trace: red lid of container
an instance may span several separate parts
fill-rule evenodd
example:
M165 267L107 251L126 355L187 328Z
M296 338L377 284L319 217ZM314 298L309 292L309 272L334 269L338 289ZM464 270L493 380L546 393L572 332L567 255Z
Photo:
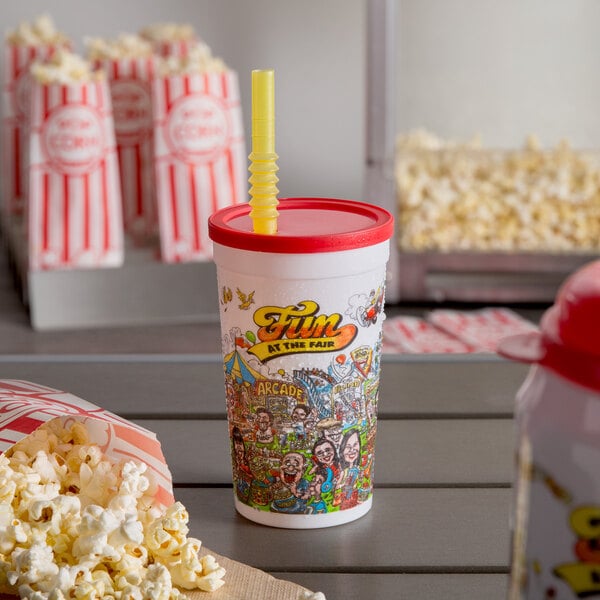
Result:
M537 363L552 369L568 379L600 392L600 259L584 266L571 275L563 284L557 293L555 304L544 313L540 326L540 333L527 334L511 337L501 341L498 347L498 353L506 357L524 362Z
M279 253L309 253L341 251L374 245L387 240L393 235L393 216L387 210L375 205L349 200L318 198L291 198L280 200L277 209L279 213L277 222L278 232L274 235L254 234L250 214L251 208L249 204L236 205L218 211L209 218L209 236L215 242L225 246L252 251Z

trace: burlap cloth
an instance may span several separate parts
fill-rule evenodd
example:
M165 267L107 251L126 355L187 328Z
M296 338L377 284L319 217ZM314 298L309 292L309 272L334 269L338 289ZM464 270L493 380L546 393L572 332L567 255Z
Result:
M305 588L294 583L276 578L258 569L253 568L244 564L227 558L205 549L206 553L212 554L217 559L218 563L226 569L225 585L215 592L209 593L198 591L185 593L189 598L197 600L298 600L303 597L305 591L311 593Z

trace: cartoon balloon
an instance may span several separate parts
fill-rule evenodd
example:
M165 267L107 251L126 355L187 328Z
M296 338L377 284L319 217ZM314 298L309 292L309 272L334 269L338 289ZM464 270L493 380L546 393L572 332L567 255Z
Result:
M251 331L247 331L245 335L248 340L252 343L254 343L256 342L256 338L254 333Z
M284 376L285 375L285 371L284 369L279 369L277 372L280 376Z
M343 365L346 361L346 356L343 354L341 354L336 357L336 362L341 365Z

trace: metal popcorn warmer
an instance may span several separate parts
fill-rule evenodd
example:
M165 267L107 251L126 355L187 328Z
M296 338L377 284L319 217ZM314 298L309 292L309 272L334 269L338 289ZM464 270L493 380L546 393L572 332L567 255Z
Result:
M372 0L368 3L367 70L367 170L365 199L383 206L396 215L396 243L392 247L386 294L388 301L551 302L560 284L570 272L598 256L600 249L600 166L597 154L576 151L565 141L547 150L541 149L534 135L526 139L522 149L489 149L477 142L450 143L423 132L398 131L395 127L396 93L411 94L405 81L398 87L394 80L401 67L396 46L400 21L395 14L399 4L393 0ZM475 100L466 97L462 111L468 111L468 103L480 100L479 95ZM519 99L519 111L525 100ZM421 80L427 76L419 70Z

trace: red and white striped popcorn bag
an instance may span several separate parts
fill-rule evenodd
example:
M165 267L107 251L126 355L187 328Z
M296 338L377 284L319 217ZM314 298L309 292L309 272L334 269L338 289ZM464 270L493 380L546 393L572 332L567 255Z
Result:
M103 77L92 81L66 85L56 84L44 85L34 81L31 89L30 136L30 189L28 209L29 268L33 270L109 267L117 267L123 264L124 250L121 196L110 95L107 80Z
M208 236L208 219L211 214L224 207L246 201L246 173L247 163L237 74L232 71L213 73L180 75L154 79L152 93L155 124L155 162L162 260L169 263L208 260L212 259L212 245Z
M0 454L4 453L14 445L33 433L44 424L59 419L65 428L76 422L83 424L89 435L90 442L99 446L103 453L115 463L132 460L146 464L150 475L156 485L155 501L159 506L167 507L174 502L172 478L162 451L160 443L155 434L137 425L74 395L35 383L19 380L0 380Z
M158 222L155 192L151 87L150 83L155 71L156 57L129 57L116 60L103 59L95 61L94 66L102 69L107 74L111 94L118 160L120 173L124 228L137 241L142 242L158 232Z
M152 41L152 46L155 53L162 57L187 57L189 54L191 49L201 43L198 38L191 38L193 39L175 40Z
M69 44L56 45L52 44L24 45L5 42L4 46L3 77L2 164L4 208L9 214L22 214L27 196L28 158L28 138L27 123L29 116L29 93L31 82L29 67L34 61L45 61L59 48L70 48Z

